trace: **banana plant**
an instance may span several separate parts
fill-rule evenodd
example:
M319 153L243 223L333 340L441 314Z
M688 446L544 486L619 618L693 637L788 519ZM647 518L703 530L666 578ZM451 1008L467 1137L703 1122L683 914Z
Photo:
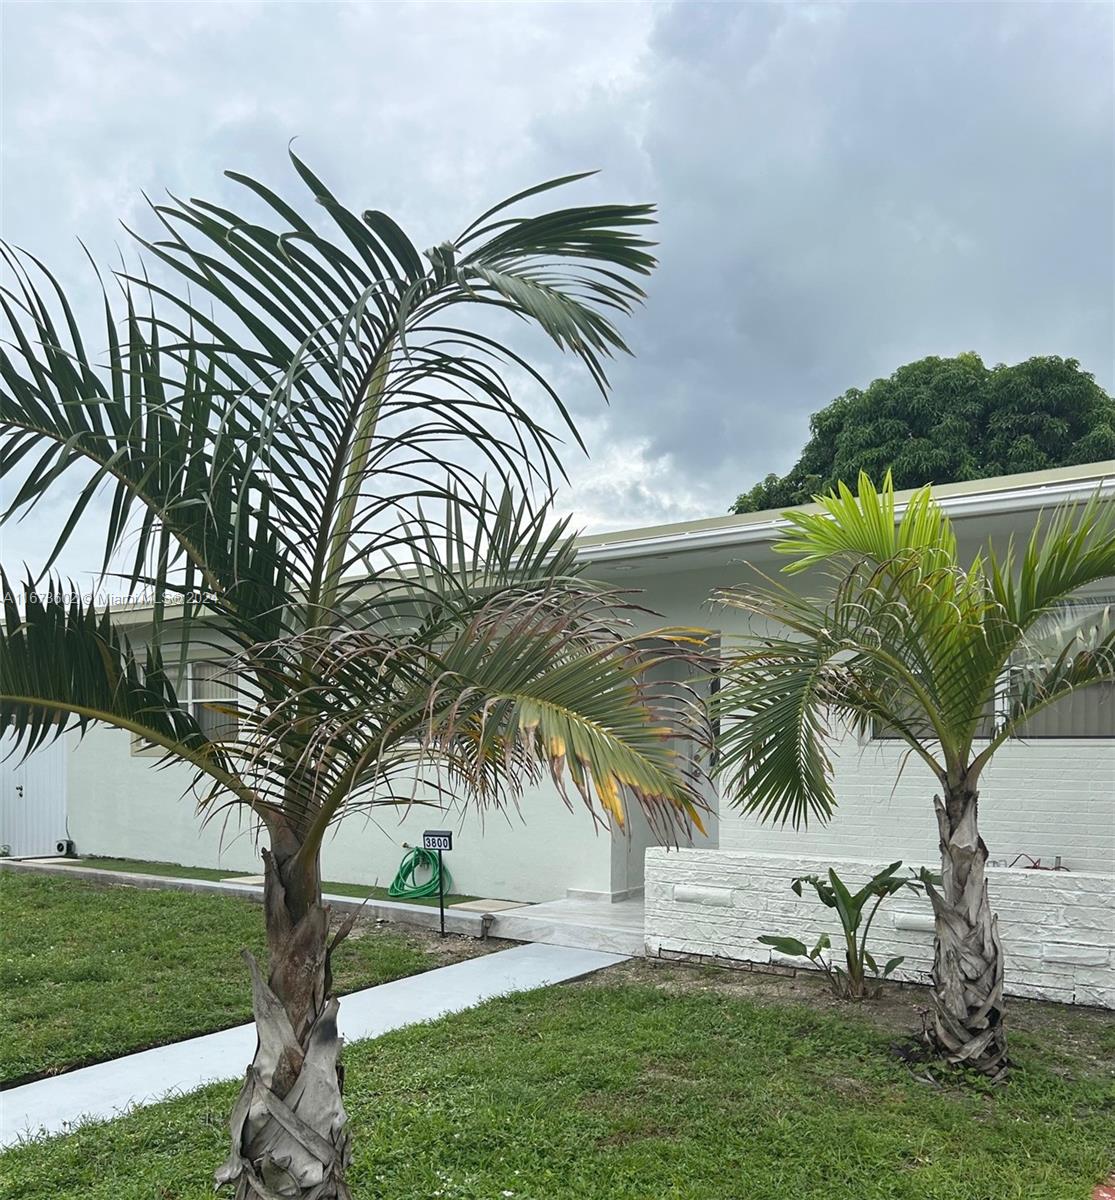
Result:
M763 934L758 940L786 956L806 958L825 973L834 993L844 999L861 1000L877 993L882 984L904 960L904 956L891 957L880 968L868 949L868 934L880 906L886 898L904 889L921 892L925 883L916 872L911 878L896 875L903 862L896 861L873 876L863 887L853 893L831 867L825 878L812 874L795 877L791 882L791 889L801 898L806 883L813 888L824 905L834 910L839 918L844 938L844 967L830 960L831 938L824 932L811 949L797 938Z
M596 820L622 826L631 806L642 806L665 834L702 819L699 767L676 757L667 734L679 720L704 737L699 706L653 673L662 658L696 652L688 631L635 636L631 601L581 576L568 523L551 513L562 439L581 443L566 407L544 372L500 336L507 323L532 326L579 362L603 395L609 358L627 349L615 322L633 312L654 262L646 236L651 206L606 204L524 211L582 176L550 180L499 203L424 255L386 212L348 209L299 157L290 155L307 206L235 171L244 207L180 198L151 206L157 236L131 235L134 256L107 279L96 335L80 320L59 281L31 255L3 247L9 284L0 293L0 468L13 497L3 519L26 518L69 485L77 496L40 565L1 579L0 720L24 751L100 721L191 767L206 819L236 806L258 827L262 841L268 963L248 959L259 1042L232 1115L230 1154L215 1179L246 1200L347 1198L351 1137L343 1097L330 957L348 928L333 929L321 892L321 843L342 817L380 807L451 799L480 808L515 806L527 786L552 775L570 806L580 797ZM153 596L140 637L116 609L77 596L50 572L60 552L97 517L103 526L102 571L119 575L129 596ZM182 672L197 657L222 657L234 671L233 697L221 702L223 735L182 700Z

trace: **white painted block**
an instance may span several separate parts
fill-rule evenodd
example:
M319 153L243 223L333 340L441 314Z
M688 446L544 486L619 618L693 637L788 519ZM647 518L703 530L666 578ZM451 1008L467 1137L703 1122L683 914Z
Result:
M1067 906L1062 918L1079 928L1105 932L1110 935L1111 940L1115 940L1115 907L1105 907L1081 905Z
M776 950L772 949L769 956L769 961L774 964L798 968L808 968L812 966L810 959L806 956L798 956L786 954Z
M1070 968L1073 982L1079 992L1082 987L1115 989L1115 974L1109 966L1105 964L1100 966L1076 965Z
M1106 966L1110 962L1111 950L1106 947L1059 943L1047 943L1042 946L1042 956L1046 962L1060 964L1087 966Z
M935 928L935 921L932 913L917 913L895 912L893 919L895 929L934 933Z
M678 903L730 908L732 904L732 889L728 888L712 886L696 886L675 884L673 891L673 898Z
M1078 986L1074 992L1073 1003L1110 1009L1115 1009L1115 987L1100 987Z

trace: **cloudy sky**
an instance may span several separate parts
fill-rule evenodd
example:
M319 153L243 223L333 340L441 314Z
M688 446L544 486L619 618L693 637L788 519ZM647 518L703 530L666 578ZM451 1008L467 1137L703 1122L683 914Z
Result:
M142 192L172 191L219 201L232 195L220 172L231 166L281 185L288 139L350 205L387 209L425 246L449 237L492 201L548 176L599 167L580 196L658 203L661 264L645 307L626 331L637 358L616 370L610 410L571 372L559 375L591 449L591 461L572 461L568 501L583 526L596 529L720 514L757 477L788 468L807 436L808 415L838 394L923 355L975 350L991 363L1051 352L1076 357L1112 390L1115 173L1113 10L1109 4L1042 3L666 4L346 4L6 3L3 7L3 236L44 257L75 291L89 285L77 238L106 260L120 235L117 220L142 220ZM4 532L6 564L36 557L43 535L28 522Z

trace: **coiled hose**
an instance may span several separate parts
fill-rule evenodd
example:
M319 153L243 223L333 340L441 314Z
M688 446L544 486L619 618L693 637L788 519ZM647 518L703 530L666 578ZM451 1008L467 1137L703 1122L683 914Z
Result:
M451 892L451 878L448 869L440 866L437 853L417 846L409 850L403 859L397 873L388 890L389 896L397 898L409 898L414 899L435 896L439 893L439 876L443 876L445 893ZM430 879L422 883L414 883L415 877L420 870L430 870Z

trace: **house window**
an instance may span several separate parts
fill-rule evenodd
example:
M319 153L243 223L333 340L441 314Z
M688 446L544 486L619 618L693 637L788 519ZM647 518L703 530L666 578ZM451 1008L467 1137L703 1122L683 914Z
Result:
M238 730L238 717L235 711L237 700L237 686L235 673L225 664L213 662L200 662L191 664L188 703L189 710L210 740L230 740L236 737Z
M206 737L214 741L235 739L240 722L235 711L239 689L235 671L226 663L207 661L189 663L183 687L179 690L179 700L195 719ZM132 737L132 754L159 757L165 753L165 748L149 742L137 734Z
M1045 671L1055 663L1065 646L1071 643L1075 652L1096 646L1111 629L1115 596L1083 596L1061 604L1036 624L1029 637L1025 653L1013 669L1012 676L1020 681L1028 674ZM1036 714L1020 727L1017 735L1024 739L1059 738L1115 738L1115 683L1104 682L1091 685L1063 697Z
M1115 684L1105 682L1091 685L1060 699L1035 715L1021 726L1017 736L1027 740L1047 738L1115 738Z
M1096 643L1111 627L1115 596L1085 596L1061 604L1036 624L1029 634L1026 647L1000 679L994 698L990 698L976 734L977 739L987 739L1005 718L1009 707L1011 689L1027 675L1042 671L1053 664L1068 642L1073 641L1082 650ZM1014 735L1025 740L1056 738L1071 739L1103 738L1115 739L1115 683L1103 682L1090 685L1061 698L1025 722ZM876 720L872 736L878 740L897 740L899 735Z

